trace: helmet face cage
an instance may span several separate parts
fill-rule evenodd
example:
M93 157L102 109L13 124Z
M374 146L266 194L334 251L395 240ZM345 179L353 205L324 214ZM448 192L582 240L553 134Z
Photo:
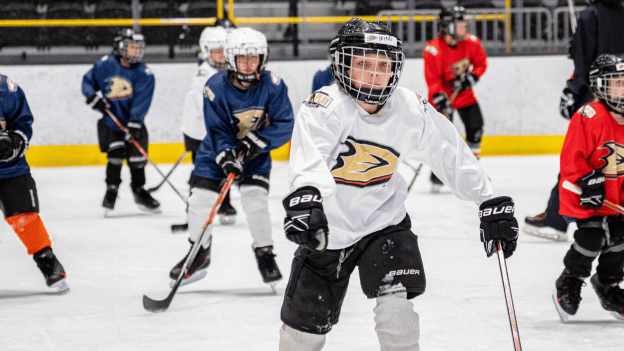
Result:
M226 43L227 35L230 30L220 27L207 27L202 33L200 39L201 59L208 62L209 65L220 71L224 70L228 68L227 59L223 63L215 61L212 57L212 50L224 49Z
M141 62L145 52L145 42L144 38L142 34L136 34L131 30L124 30L124 31L114 39L115 44L114 53L120 56L128 61L129 63L134 64Z
M228 69L236 74L237 79L242 82L253 82L259 79L260 75L265 71L268 61L268 56L269 52L267 42L265 36L261 33L250 28L237 28L229 33L226 45L224 51L228 65ZM238 66L237 56L254 55L259 56L259 62L255 73L247 74L241 72Z
M620 63L621 68L621 72L611 72L602 74L591 78L591 85L595 95L605 103L618 112L623 113L624 111L624 63Z
M342 87L354 98L358 101L370 104L374 104L383 105L397 87L399 79L402 73L405 58L403 52L399 49L388 50L384 49L364 48L357 46L339 46L334 53L332 59L332 72L338 84ZM382 76L387 75L388 84L382 85L378 85L379 81L375 82L374 77L380 75ZM372 77L374 80L365 80L366 76ZM354 68L354 61L357 63Z

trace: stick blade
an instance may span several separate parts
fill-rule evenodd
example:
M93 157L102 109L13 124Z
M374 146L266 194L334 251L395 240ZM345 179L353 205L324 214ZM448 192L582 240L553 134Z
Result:
M150 312L155 313L165 312L168 308L173 298L173 294L171 294L164 300L160 301L152 299L145 295L143 297L143 306L145 310Z

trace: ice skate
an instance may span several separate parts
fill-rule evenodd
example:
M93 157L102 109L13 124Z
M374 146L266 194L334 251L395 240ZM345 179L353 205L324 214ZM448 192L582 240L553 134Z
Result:
M618 283L612 284L604 284L600 282L597 274L595 274L590 278L590 282L597 295L602 306L606 310L615 318L624 321L624 292L618 285Z
M583 280L578 277L572 275L565 269L556 282L556 288L553 292L553 300L558 313L561 319L564 323L568 321L569 317L576 314L581 300L580 292L585 283Z
M220 207L218 212L220 224L225 225L231 225L235 224L237 212L230 202L226 202L224 201Z
M62 294L67 293L69 288L65 280L66 274L63 267L54 254L50 247L46 247L33 255L33 258L44 276L48 287L54 288Z
M546 225L546 212L540 214L533 217L525 217L525 224L523 228L523 232L527 234L560 242L567 242L568 238L567 233L556 229Z
M254 249L259 270L262 276L264 282L270 285L272 292L275 293L276 289L275 287L278 281L282 279L282 275L279 269L275 260L275 255L272 251L274 246L267 246L265 247L260 247Z
M133 191L135 202L141 210L149 213L158 214L162 213L160 207L160 203L155 199L142 187L131 190Z
M183 280L181 281L180 286L184 286L202 279L207 275L207 268L210 263L210 245L205 249L201 245ZM191 241L191 247L185 256L170 272L170 277L172 280L169 287L173 287L173 286L180 275L182 271L182 267L186 261L192 249L193 244Z
M118 196L118 186L116 185L107 185L107 189L102 203L102 207L104 208L104 217L108 217L109 213L114 210L115 203Z
M430 178L431 184L431 193L435 194L439 194L440 193L442 188L444 185L435 175L432 171Z

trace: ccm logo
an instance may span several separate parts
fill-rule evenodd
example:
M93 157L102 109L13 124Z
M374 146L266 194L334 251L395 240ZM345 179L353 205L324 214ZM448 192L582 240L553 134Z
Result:
M415 269L401 269L403 270L398 270L390 271L388 274L388 276L410 275L420 275L420 271Z
M479 217L486 217L492 215L500 214L505 213L514 213L514 206L512 205L508 205L508 206L493 208L488 208L479 212Z
M316 195L303 195L305 196L295 197L290 200L289 206L292 207L297 205L300 203L311 202L315 202L322 203L322 199L320 196Z

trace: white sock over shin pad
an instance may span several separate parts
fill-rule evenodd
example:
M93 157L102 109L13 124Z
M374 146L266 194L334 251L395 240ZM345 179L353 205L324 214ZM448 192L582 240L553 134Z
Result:
M196 243L203 230L203 226L208 218L212 209L218 198L218 193L209 190L198 188L192 188L191 194L188 200L189 207L188 210L188 215L189 233L190 239ZM206 230L207 233L204 236L201 244L205 248L207 248L209 244L213 225L211 224Z
M323 347L325 343L326 337L325 335L307 333L296 330L284 324L283 324L279 331L280 337L279 351L320 351Z
M253 239L253 247L255 248L273 245L272 234L272 229L268 207L268 191L260 186L248 185L242 185L240 188L242 206L247 218L248 225Z
M420 331L419 324L419 316L413 309L413 304L407 298L407 292L382 296L376 299L377 304L374 309L376 328L381 351L418 351Z

